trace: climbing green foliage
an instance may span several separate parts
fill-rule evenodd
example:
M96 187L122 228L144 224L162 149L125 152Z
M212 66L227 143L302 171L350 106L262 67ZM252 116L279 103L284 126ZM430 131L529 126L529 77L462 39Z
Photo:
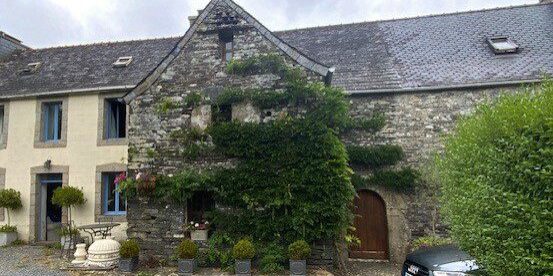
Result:
M408 192L413 190L418 183L420 176L419 172L413 169L408 167L400 170L378 170L374 171L372 175L368 177L363 176L356 174L352 177L352 183L357 189L361 189L373 186L377 186L389 188L399 192Z
M367 166L371 168L379 168L385 166L395 165L404 158L404 152L400 146L392 145L381 145L377 146L370 146L366 147L362 146L347 146L347 151L349 156L350 164L355 165Z
M191 92L184 98L184 102L183 103L185 107L190 108L194 108L200 106L204 100L203 96L200 93L196 92Z
M284 75L289 70L285 63L284 64L283 59L281 56L274 54L269 54L267 55L262 55L239 60L233 59L227 66L227 73L235 75L243 76L265 74L269 74Z
M386 118L384 114L378 113L369 118L360 118L352 119L348 126L347 130L358 130L367 131L373 133L378 131L382 129L386 124Z
M179 105L177 102L170 98L164 98L154 107L156 108L156 112L160 115L164 115L168 113L171 110L175 109L179 107Z
M455 130L445 141L445 150L437 163L442 186L442 211L451 228L451 234L461 247L467 251L481 263L491 275L551 275L553 268L553 152L553 81L545 81L542 85L521 90L515 95L502 96L496 103L481 105L473 115L463 118L459 121Z

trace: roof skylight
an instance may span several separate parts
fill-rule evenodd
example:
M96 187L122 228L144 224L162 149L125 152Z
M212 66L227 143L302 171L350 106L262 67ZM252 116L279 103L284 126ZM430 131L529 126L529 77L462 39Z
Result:
M40 62L33 62L35 63L30 63L24 68L20 70L20 73L23 74L32 74L36 72L40 68L41 64Z
M126 67L132 62L133 58L132 56L122 56L124 57L119 57L115 63L113 63L114 67Z
M520 47L508 37L494 37L487 40L490 47L491 47L495 54L501 54L516 53Z

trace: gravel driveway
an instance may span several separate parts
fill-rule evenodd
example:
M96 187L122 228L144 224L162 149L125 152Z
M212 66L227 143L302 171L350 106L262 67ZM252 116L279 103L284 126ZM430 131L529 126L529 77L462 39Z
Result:
M17 246L15 247L10 247L0 248L0 275L4 276L21 275L29 276L62 275L64 276L68 274L62 272L58 269L54 259L56 258L50 258L46 255L60 253L56 250L50 250L43 247L35 246Z

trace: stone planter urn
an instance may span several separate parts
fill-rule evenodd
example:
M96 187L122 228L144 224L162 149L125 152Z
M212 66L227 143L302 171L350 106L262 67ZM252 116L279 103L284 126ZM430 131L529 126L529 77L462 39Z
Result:
M16 241L18 237L18 233L16 232L0 232L0 246L7 246L11 245L14 241Z
M293 276L299 275L303 276L307 275L307 269L306 260L291 260L289 261L290 267L290 275L295 275Z
M74 254L75 259L71 262L72 264L77 265L84 264L86 261L87 253L86 248L86 244L77 244L76 247L77 248Z
M90 245L88 252L88 259L86 263L87 265L105 268L114 266L118 264L119 260L119 253L121 245L111 237L104 239L101 237L96 237L95 239L96 241Z
M235 274L238 275L243 276L247 276L251 275L251 260L236 260L235 263Z
M191 240L194 241L207 241L208 239L208 230L192 230L191 233Z
M139 261L138 257L133 257L135 258L127 259L120 259L119 262L119 270L123 272L131 272L135 271L138 267Z
M196 269L197 265L197 263L195 259L179 259L178 262L178 270L179 274L190 275L192 275Z

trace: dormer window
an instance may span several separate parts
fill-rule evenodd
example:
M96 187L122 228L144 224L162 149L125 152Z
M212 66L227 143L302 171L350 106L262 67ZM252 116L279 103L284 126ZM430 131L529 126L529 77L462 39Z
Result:
M518 52L519 46L509 38L507 37L494 37L487 40L490 47L494 52L496 54L505 54L514 53Z
M117 68L124 67L126 67L132 62L133 58L132 56L125 56L123 57L119 57L115 63L113 63L113 66Z
M41 63L39 62L35 62L33 63L29 63L24 69L20 70L20 73L23 74L32 74L38 71L41 65Z
M223 31L219 33L220 44L221 50L221 56L222 60L228 63L229 62L233 59L234 53L234 37L232 31Z

